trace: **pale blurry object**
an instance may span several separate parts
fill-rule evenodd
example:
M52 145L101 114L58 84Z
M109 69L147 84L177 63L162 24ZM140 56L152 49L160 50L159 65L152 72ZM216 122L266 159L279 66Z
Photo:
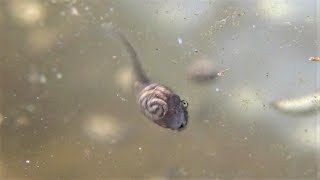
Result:
M304 113L313 112L319 110L320 110L320 94L318 91L317 93L311 94L306 96L288 99L279 100L272 103L272 106L278 110L282 111L280 112L295 113Z
M134 75L131 67L127 66L129 67L125 67L121 68L116 72L115 77L115 81L116 85L120 88L122 92L127 93L129 93L132 89L134 79Z
M85 120L83 125L85 133L91 138L96 140L98 141L107 142L111 144L113 144L117 142L123 137L124 133L124 129L121 125L117 120L117 119L109 115L92 115L85 119Z
M15 121L16 128L17 127L24 127L30 125L30 120L27 116L23 115L21 115L17 117Z
M74 16L80 16L80 14L77 8L73 7L71 9L71 14Z
M30 32L27 39L27 47L30 48L31 52L36 54L46 52L53 48L55 46L58 36L57 38L57 33L51 28L40 28L42 29L38 29L31 31Z
M19 24L26 25L33 25L36 23L40 22L45 18L46 14L45 8L43 6L39 1L33 0L10 0L9 3L9 11L11 14Z
M311 57L310 56L309 61L313 61L320 62L320 57Z
M214 63L211 61L204 59L200 59L202 60L197 60L191 63L188 68L187 71L187 73L188 79L198 83L202 83L209 82L214 79L215 79L224 75L224 73L229 69L221 70L223 71L218 71L215 67Z
M265 16L269 17L267 18L279 19L284 18L284 17L289 15L290 11L289 5L289 1L287 0L259 0L260 4L259 5L260 7L263 11Z
M28 80L30 84L45 84L47 81L47 79L45 75L40 73L35 65L30 65L28 77Z
M0 113L0 127L2 123L3 123L5 118L4 117L2 113Z

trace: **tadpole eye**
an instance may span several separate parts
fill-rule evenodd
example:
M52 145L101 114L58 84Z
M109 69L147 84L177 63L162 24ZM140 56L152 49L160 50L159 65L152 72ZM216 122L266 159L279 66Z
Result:
M188 102L184 100L181 100L181 103L184 108L187 108L188 106Z

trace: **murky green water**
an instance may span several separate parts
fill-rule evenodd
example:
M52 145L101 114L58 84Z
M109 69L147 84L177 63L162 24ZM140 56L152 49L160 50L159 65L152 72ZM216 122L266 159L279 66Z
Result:
M190 1L143 1L53 0L49 1L23 0L1 0L0 5L0 44L1 50L0 73L1 106L0 117L0 176L6 179L14 178L41 179L60 178L65 179L148 178L218 178L222 179L241 178L284 178L318 179L319 137L317 111L300 113L299 108L315 108L313 103L305 102L294 106L286 105L275 108L269 105L279 100L303 97L319 92L319 63L308 61L309 57L319 55L317 1L292 0L226 1L212 0ZM161 128L148 120L139 112L131 86L132 82L130 65L124 48L106 36L100 25L111 21L124 32L135 47L148 74L153 80L168 85L189 102L190 121L187 129L181 132L175 132ZM213 62L217 69L229 69L224 75L214 80L199 84L188 79L187 69L194 61L204 59Z

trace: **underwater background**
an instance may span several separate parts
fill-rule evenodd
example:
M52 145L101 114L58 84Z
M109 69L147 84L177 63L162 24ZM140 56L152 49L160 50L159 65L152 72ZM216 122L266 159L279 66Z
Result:
M0 0L0 146L0 177L11 179L46 179L50 178L73 179L140 178L146 179L207 178L231 179L236 178L260 179L264 178L295 179L319 179L319 146L320 142L319 119L320 97L319 92L320 82L319 63L307 60L319 55L319 3L315 0L197 0L184 1L180 0L139 0L131 1L103 0ZM125 49L106 35L100 25L110 22L118 26L134 46L149 77L170 87L188 102L190 119L185 131L176 132L159 127L143 116L139 111L132 85L134 81ZM228 69L222 76L199 83L190 79L189 68L197 61L206 62L218 71Z

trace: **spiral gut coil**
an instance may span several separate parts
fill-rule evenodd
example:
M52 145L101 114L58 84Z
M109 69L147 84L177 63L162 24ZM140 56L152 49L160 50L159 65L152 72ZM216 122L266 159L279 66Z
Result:
M168 96L173 93L172 92L160 85L156 84L151 84L141 91L141 92L138 96L138 102L143 110L143 113L148 117L154 120L158 120L164 117L168 111L168 106L167 102L168 100Z

